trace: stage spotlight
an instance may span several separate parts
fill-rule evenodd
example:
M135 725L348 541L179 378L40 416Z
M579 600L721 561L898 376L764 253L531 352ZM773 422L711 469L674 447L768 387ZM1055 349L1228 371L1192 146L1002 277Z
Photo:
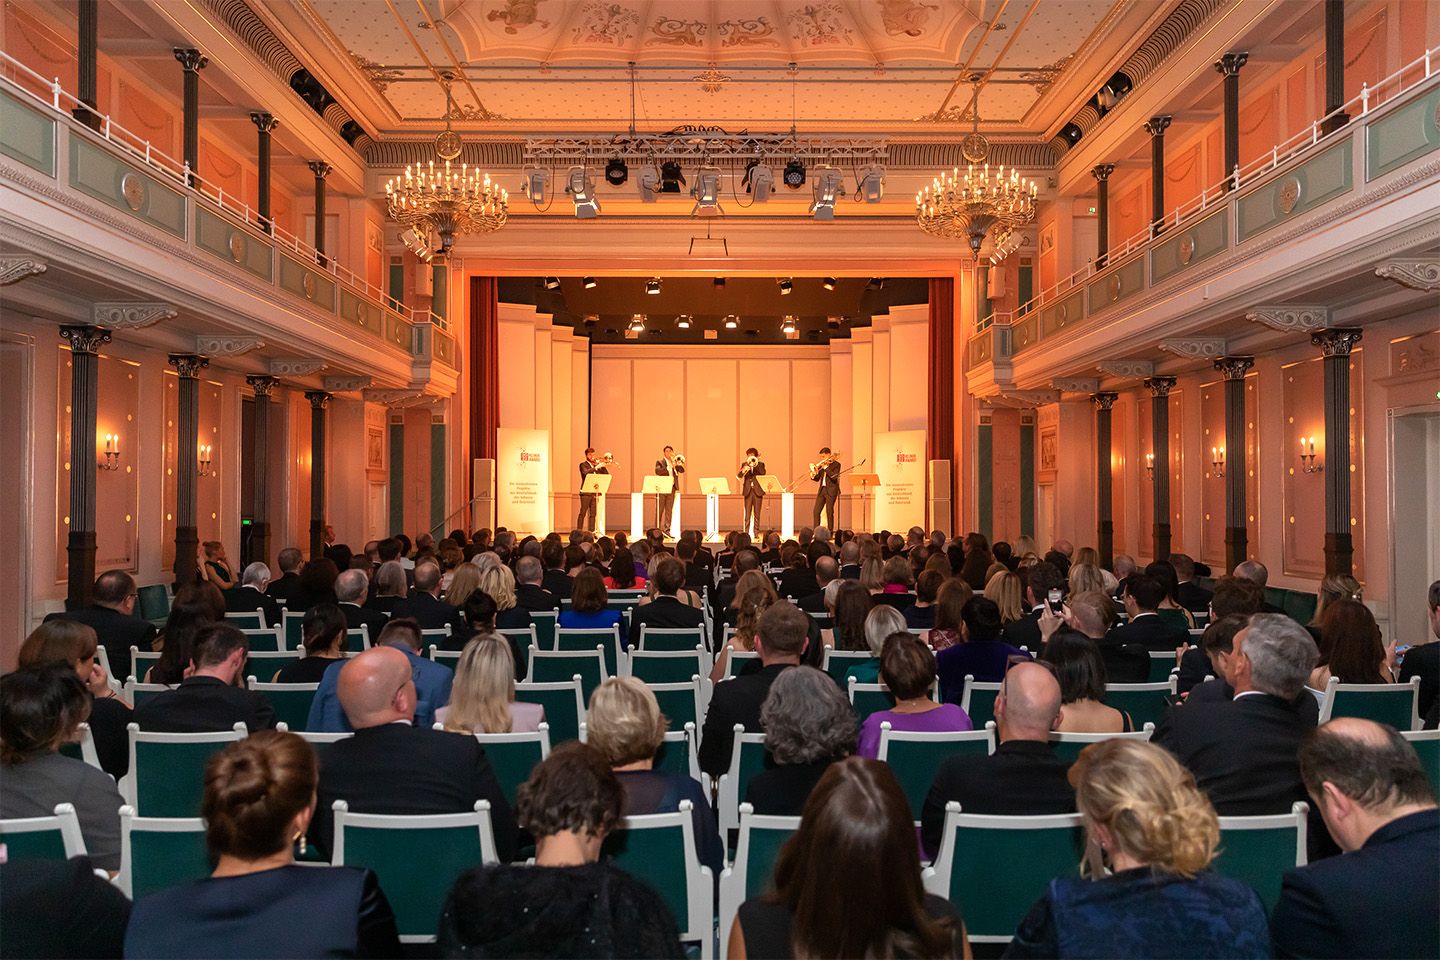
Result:
M522 172L524 179L522 190L529 199L535 204L543 204L546 200L546 193L549 182L549 174L547 170L539 166L528 166Z
M724 215L719 203L720 179L721 172L718 168L707 166L699 169L696 174L696 182L691 191L691 195L696 199L691 215L708 217Z
M547 290L557 290L560 286L560 280L556 277L547 277L544 281L544 288Z
M883 165L874 164L865 168L860 177L859 192L864 201L872 204L881 202L884 194L885 172Z
M781 331L785 338L789 340L794 340L799 338L799 332L796 322L796 318L792 315L786 315L783 319L781 327Z
M678 161L671 160L661 164L660 171L660 193L681 193L686 181Z
M806 168L804 163L797 158L792 158L786 165L783 172L783 182L789 189L798 190L806 181Z
M628 181L628 167L625 161L619 157L615 157L608 162L605 168L605 180L613 186L620 186Z
M649 203L656 202L661 178L659 170L653 166L648 166L637 175L637 182L640 191L642 202Z
M783 296L790 295L793 291L793 280L788 278L777 281L780 294Z
M582 284L585 289L594 289L597 284L596 278L587 276L582 279Z
M726 285L726 278L718 276L713 279L714 288L723 289Z
M599 321L599 314L585 314L583 318L583 323L588 328L593 328Z
M818 170L813 187L813 201L809 210L817 220L833 220L836 199L844 194L844 180L840 171L830 166L823 166Z
M691 328L692 318L690 315L679 315L676 320L676 325L678 329L687 330Z
M768 201L773 187L774 179L773 173L769 167L762 164L761 159L755 159L748 162L743 181L747 192L752 194L756 203Z
M660 295L662 282L660 278L652 278L646 282L646 291L647 295Z
M570 169L567 179L567 192L571 194L574 205L574 214L577 219L588 219L595 218L601 210L595 195L595 185L583 166L575 166Z
M724 321L724 325L727 330L733 330L738 328L738 318L733 314L727 316Z
M867 283L865 288L866 292L875 292L883 289L885 285L885 278L871 277Z
M633 331L643 331L645 328L645 315L638 313L633 314L628 328Z
M822 287L828 291L834 291L836 287L837 283L836 279L833 277L825 277L822 281Z

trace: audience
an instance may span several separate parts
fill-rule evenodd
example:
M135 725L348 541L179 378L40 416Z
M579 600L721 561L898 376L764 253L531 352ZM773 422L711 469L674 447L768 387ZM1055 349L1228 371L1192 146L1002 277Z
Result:
M383 647L394 649L404 655L410 664L412 681L415 687L414 718L417 725L428 729L436 719L435 711L448 704L455 675L451 670L421 655L423 637L415 620L402 618L390 621L381 632L372 649ZM328 666L314 695L307 723L307 730L313 732L348 732L352 730L340 696L342 668L350 661L341 660Z
M779 598L770 578L760 570L749 570L740 577L724 617L724 623L736 627L722 646L709 675L712 683L717 683L730 673L730 651L753 652L759 621L765 610L777 602Z
M600 857L605 838L620 824L625 792L603 756L591 746L569 741L555 748L534 770L518 792L517 811L520 824L536 839L534 866L501 864L474 868L456 879L440 918L439 951L445 957L627 957L682 958L676 922L663 900L647 885Z
M1095 862L1088 877L1057 877L1022 921L1004 956L1029 958L1198 956L1205 957L1265 958L1271 956L1265 911L1255 891L1245 884L1207 869L1217 855L1220 837L1217 815L1190 775L1163 750L1150 744L1128 740L1110 740L1087 747L1068 773L1092 850L1107 862L1111 872L1104 876Z
M1213 624L1228 616L1242 616L1247 622L1251 615L1260 611L1264 598L1263 590L1251 581L1229 576L1216 580L1209 606L1209 623ZM1177 650L1179 665L1178 691L1183 695L1207 676L1219 676L1217 665L1210 662L1202 639L1202 646L1191 646L1188 642Z
M1114 607L1107 594L1099 591L1088 591L1072 596L1062 607L1063 621L1068 628L1092 640L1097 646L1105 666L1107 683L1141 683L1149 681L1151 654L1142 644L1118 638L1109 628L1114 619ZM1048 643L1049 634L1060 621L1047 612L1041 611L1041 631Z
M136 708L132 717L143 731L180 733L228 731L240 722L251 732L274 727L274 710L263 696L241 686L248 649L246 637L237 629L221 622L202 626L195 634L189 671L178 687L156 694Z
M1130 732L1135 728L1129 715L1104 703L1107 680L1106 666L1099 645L1089 637L1073 630L1062 629L1049 638L1039 659L1053 668L1061 689L1062 719L1055 729L1062 732L1103 733Z
M945 581L938 590L933 626L926 635L926 640L936 654L963 642L963 610L975 594L966 582L955 577Z
M927 645L908 632L896 632L886 638L881 654L880 678L895 700L895 707L870 714L863 723L856 752L860 756L874 759L878 754L883 724L889 724L891 730L934 733L972 730L971 718L958 706L951 703L937 704L930 694L936 683L936 658Z
M259 612L262 616L262 626L273 627L281 623L281 610L276 600L265 593L270 581L271 572L264 562L252 562L243 569L239 588L224 591L225 612Z
M555 611L559 606L559 598L543 586L544 571L541 559L533 556L526 556L517 561L515 575L515 602L517 607L526 611Z
M1161 619L1170 624L1184 627L1187 631L1195 626L1194 616L1178 602L1179 579L1175 569L1171 563L1162 560L1154 562L1146 566L1144 573L1160 583L1162 590L1162 598L1157 610Z
M1031 650L1038 650L1042 642L1039 627L1039 616L1053 590L1063 596L1066 576L1051 562L1039 562L1027 568L1025 575L1025 602L1027 610L1024 616L1004 627L1004 641L1014 647L1025 647ZM1058 601L1054 608L1060 608Z
M630 547L617 547L608 567L608 573L604 578L604 587L613 590L640 590L645 586L645 578Z
M703 610L682 602L677 595L683 589L685 572L681 561L668 555L660 557L655 563L653 579L649 582L655 593L650 602L638 605L632 610L628 642L629 650L641 647L642 628L647 626L653 630L690 629L702 626L704 622Z
M862 651L868 648L865 636L865 623L873 605L869 594L857 581L842 578L827 586L827 594L832 587L835 591L831 608L831 626L828 637L823 638L826 645L842 651Z
M1213 593L1195 583L1196 569L1195 561L1189 555L1182 553L1172 553L1168 558L1177 578L1176 598L1180 606L1194 614L1206 613Z
M1001 639L1004 635L995 603L981 595L976 595L964 606L961 613L962 641L938 653L936 659L941 695L944 702L961 703L967 674L979 682L998 682L1003 678L1010 663L1017 658L1029 659L1029 652L1014 647Z
M129 769L127 726L131 718L131 707L109 686L109 679L98 660L98 644L94 629L80 622L61 619L44 622L27 637L18 654L19 667L59 664L69 666L85 686L90 698L89 724L101 768L117 780Z
M1373 684L1394 682L1397 676L1395 646L1385 642L1373 615L1362 602L1346 598L1329 603L1319 620L1319 659L1307 685L1322 692L1332 677L1343 683Z
M799 816L812 789L830 765L854 752L858 724L852 706L829 676L811 667L799 666L775 678L759 714L768 756L767 767L748 782L743 801L752 805L757 815Z
M90 606L81 609L46 615L45 620L62 619L74 620L89 626L95 631L99 645L104 648L112 671L122 678L133 674L129 649L133 646L143 651L151 650L157 631L154 625L134 614L139 591L132 576L122 570L109 570L100 574L93 585Z
M191 671L195 637L199 630L216 622L213 608L204 603L186 603L178 601L171 606L161 637L160 658L145 672L143 682L177 686Z
M1429 637L1416 638L1413 646L1404 651L1399 678L1400 683L1409 683L1413 677L1420 677L1420 685L1418 710L1420 717L1427 718L1426 729L1434 729L1435 723L1428 719L1440 709L1440 641L1440 616L1440 579L1429 585L1427 602Z
M458 609L440 598L440 586L441 572L439 565L432 561L422 561L416 564L414 571L414 587L405 601L393 605L391 620L406 619L414 620L422 630L442 630L448 627L452 637L465 637L465 625Z
M376 571L374 581L376 595L366 602L365 608L393 618L395 609L406 602L408 583L406 571L397 560L392 559L381 563ZM381 541L382 552L384 546L388 541Z
M620 610L608 608L609 596L605 583L599 571L592 567L587 567L576 576L572 592L572 602L569 609L562 609L558 617L558 626L575 629L612 629L621 624L622 614Z
M1161 617L1159 610L1166 597L1165 588L1161 581L1150 575L1146 573L1133 575L1127 581L1124 594L1124 604L1127 616L1127 622L1110 630L1110 640L1114 643L1139 645L1150 651L1172 651L1188 642L1189 637L1187 625Z
M1023 602L1023 586L1022 577L1006 569L994 573L988 578L983 592L984 596L997 604L1003 625L1007 626L1025 616L1025 610Z
M334 587L340 571L336 563L326 556L306 562L300 569L296 588L286 607L288 612L301 612L318 603L337 603Z
M346 629L366 628L372 643L389 619L387 614L364 605L371 586L370 579L364 570L350 569L342 572L336 580L335 589L338 607L346 623Z
M916 577L916 594L914 602L902 610L907 628L914 630L931 630L934 626L938 593L947 578L946 575L934 570L926 569Z
M68 859L12 859L0 864L0 928L4 933L4 955L15 958L121 958L131 902L113 883L96 876L94 864L87 855Z
M1258 560L1250 559L1237 564L1232 573L1234 577L1248 580L1255 584L1262 591L1262 602L1259 612L1280 614L1284 612L1279 608L1273 605L1264 596L1268 581L1268 568Z
M304 656L282 667L273 677L273 682L286 683L320 683L329 667L343 658L348 641L346 616L336 604L317 604L305 612L302 627Z
M886 560L882 569L883 590L872 598L876 604L886 605L902 610L913 604L916 598L910 591L915 581L909 561L902 555L896 555Z
M303 553L295 547L285 547L278 552L277 561L281 576L271 581L266 590L266 594L279 603L285 604L287 609L294 600L299 588L299 571L303 563Z
M358 867L301 866L294 863L293 842L309 826L317 804L317 760L311 746L295 734L265 731L231 744L211 758L205 772L202 807L207 847L216 864L210 877L146 896L135 903L125 941L125 956L137 958L199 956L296 957L307 956L392 957L402 955L394 915L373 871Z
M497 610L495 624L496 629L528 629L532 623L529 610L517 605L516 579L509 567L498 564L481 571L479 589L488 595L495 601Z
M510 643L487 631L467 642L455 666L454 680L448 704L435 711L435 717L447 730L464 733L528 733L537 731L544 718L544 706L516 700L516 663Z
M871 657L850 667L846 674L846 682L875 683L879 681L880 667L880 656L887 638L896 632L907 632L903 616L896 608L886 605L876 605L867 615L864 626L865 641Z

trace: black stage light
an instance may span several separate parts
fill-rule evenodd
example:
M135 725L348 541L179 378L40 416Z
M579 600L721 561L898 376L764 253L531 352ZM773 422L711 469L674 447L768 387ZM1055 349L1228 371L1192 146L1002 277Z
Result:
M671 160L661 164L661 178L660 193L682 193L682 188L686 183L679 162Z
M597 283L595 277L584 277L582 280L583 287L586 289L592 289L596 287Z
M713 281L715 288L722 289L726 286L726 278L716 276Z
M544 281L544 286L546 290L557 290L560 286L560 280L556 277L547 277Z
M789 295L793 292L793 280L786 278L778 281L779 291L782 296Z
M661 285L662 281L657 277L646 282L646 293L649 295L659 295L661 291Z
M614 186L623 185L628 179L628 167L625 161L619 157L615 157L608 162L605 168L605 178L608 183Z
M825 277L822 281L823 288L828 291L833 291L836 287L836 279L833 277Z
M783 174L783 183L791 189L798 189L806 183L806 168L804 163L797 158L793 158L786 164Z
M883 289L885 285L885 278L871 277L867 283L865 289L868 292L874 292Z

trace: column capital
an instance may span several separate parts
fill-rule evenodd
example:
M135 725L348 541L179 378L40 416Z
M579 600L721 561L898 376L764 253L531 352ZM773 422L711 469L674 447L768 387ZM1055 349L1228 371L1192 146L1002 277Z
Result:
M183 68L187 72L197 73L208 64L208 57L198 49L177 47L172 49L176 60L180 62Z
M1215 62L1214 67L1219 73L1226 77L1237 76L1240 70L1248 62L1248 52L1228 52Z
M1223 380L1243 380L1247 373L1254 366L1254 356L1224 356L1215 359L1214 366L1221 374Z
M208 358L195 354L169 354L168 363L176 368L178 374L181 379L197 379L201 369L209 365Z
M1153 376L1145 379L1142 384L1150 391L1152 396L1158 398L1164 398L1168 396L1172 389L1176 386L1177 378L1173 376Z
M315 176L317 180L324 180L332 171L332 166L327 162L320 160L308 161L308 167Z
M274 117L271 113L255 111L250 113L249 118L257 127L262 134L269 134L281 125L280 120Z
M1150 118L1143 126L1146 132L1153 137L1162 137L1171 124L1173 117L1170 115L1158 115Z
M1362 331L1358 328L1333 328L1312 333L1311 338L1312 345L1319 347L1325 357L1348 356L1354 345L1362 339Z
M98 353L99 347L104 343L110 342L112 337L110 331L93 325L65 325L60 327L59 336L68 342L73 353L94 355Z
M1099 182L1106 182L1113 173L1115 169L1115 164L1109 163L1102 163L1094 166L1091 171L1092 176Z
M261 375L250 375L245 378L247 384L251 386L256 398L269 397L272 393L278 381L276 377Z
M1118 399L1119 394L1115 392L1100 392L1092 395L1091 400L1099 411L1109 412Z
M313 410L325 410L332 397L330 393L323 391L307 391L304 395L311 405Z

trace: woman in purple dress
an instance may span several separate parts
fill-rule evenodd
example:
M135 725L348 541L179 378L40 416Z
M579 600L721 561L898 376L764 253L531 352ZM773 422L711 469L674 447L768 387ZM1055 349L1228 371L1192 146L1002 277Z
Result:
M887 636L881 654L880 678L896 699L895 708L870 714L863 724L858 740L857 755L874 759L878 754L882 723L888 723L894 731L929 732L954 732L974 729L970 717L958 705L937 703L929 696L936 679L936 659L927 645L909 632L897 632Z

